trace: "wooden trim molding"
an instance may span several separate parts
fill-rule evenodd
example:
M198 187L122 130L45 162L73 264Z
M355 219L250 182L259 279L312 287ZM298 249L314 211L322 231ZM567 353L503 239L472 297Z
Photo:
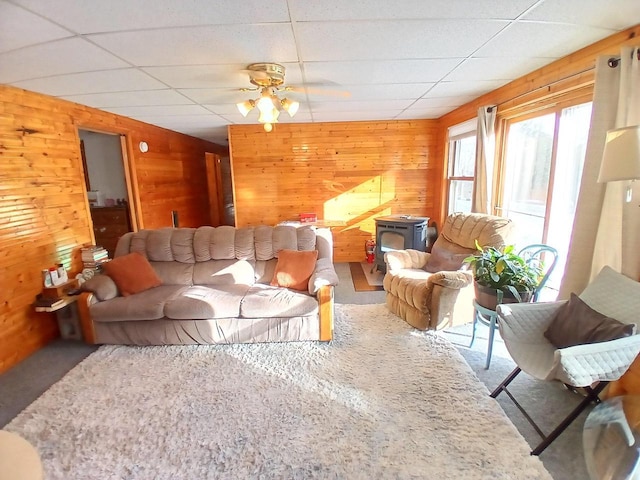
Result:
M322 286L318 291L317 296L319 303L320 338L320 341L329 341L333 339L334 317L334 286Z

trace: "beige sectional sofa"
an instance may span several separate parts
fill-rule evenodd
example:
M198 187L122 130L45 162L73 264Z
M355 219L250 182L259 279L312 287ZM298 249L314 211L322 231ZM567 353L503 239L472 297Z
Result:
M86 290L78 301L84 338L88 343L146 345L234 343L315 340L331 341L333 326L333 287L339 282L332 261L332 239L330 230L303 226L284 226L231 227L167 228L128 233L119 240L114 258L134 252L144 255L161 280L161 285L127 296L121 295L112 279L107 275L97 275L82 286ZM305 292L270 285L281 250L317 250L319 256Z

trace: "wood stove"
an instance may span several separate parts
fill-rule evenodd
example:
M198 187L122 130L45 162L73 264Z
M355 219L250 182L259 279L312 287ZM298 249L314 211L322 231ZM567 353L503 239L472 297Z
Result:
M429 219L428 217L416 217L409 215L394 215L375 218L376 232L375 269L382 272L386 272L386 265L384 261L384 252L395 250L413 249L421 251L427 251L427 226Z

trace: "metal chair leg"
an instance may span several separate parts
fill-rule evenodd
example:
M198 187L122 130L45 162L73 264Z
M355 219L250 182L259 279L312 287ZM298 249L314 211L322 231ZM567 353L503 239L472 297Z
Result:
M470 349L473 345L475 340L477 328L477 322L478 324L477 317L478 313L476 309L474 309L473 320L473 324L471 341L470 342L469 347Z

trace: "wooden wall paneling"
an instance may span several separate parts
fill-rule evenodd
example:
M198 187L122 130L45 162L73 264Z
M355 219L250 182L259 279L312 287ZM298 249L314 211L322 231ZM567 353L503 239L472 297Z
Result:
M277 125L273 131L267 134L257 125L233 125L229 130L231 160L237 225L274 224L287 220L296 220L300 212L315 212L319 219L344 221L345 227L334 228L334 261L361 261L364 257L364 243L375 235L374 218L381 215L410 213L416 215L433 216L440 206L435 194L426 194L429 187L435 192L439 182L431 176L438 173L437 142L439 129L438 122L433 120L402 121L295 124Z
M42 287L40 270L61 261L74 274L81 269L80 247L93 241L93 236L84 179L77 128L124 134L127 138L126 152L131 163L132 196L141 196L139 221L150 228L171 225L170 212L174 202L167 200L167 191L178 200L182 225L194 226L209 223L204 176L204 151L226 155L227 149L214 144L88 107L7 86L0 87L0 253L0 372L4 371L59 335L54 315L34 312L30 305ZM143 138L150 144L152 155L150 162L136 147ZM145 205L145 196L137 193L153 192L155 202ZM165 188L165 199L160 198Z

